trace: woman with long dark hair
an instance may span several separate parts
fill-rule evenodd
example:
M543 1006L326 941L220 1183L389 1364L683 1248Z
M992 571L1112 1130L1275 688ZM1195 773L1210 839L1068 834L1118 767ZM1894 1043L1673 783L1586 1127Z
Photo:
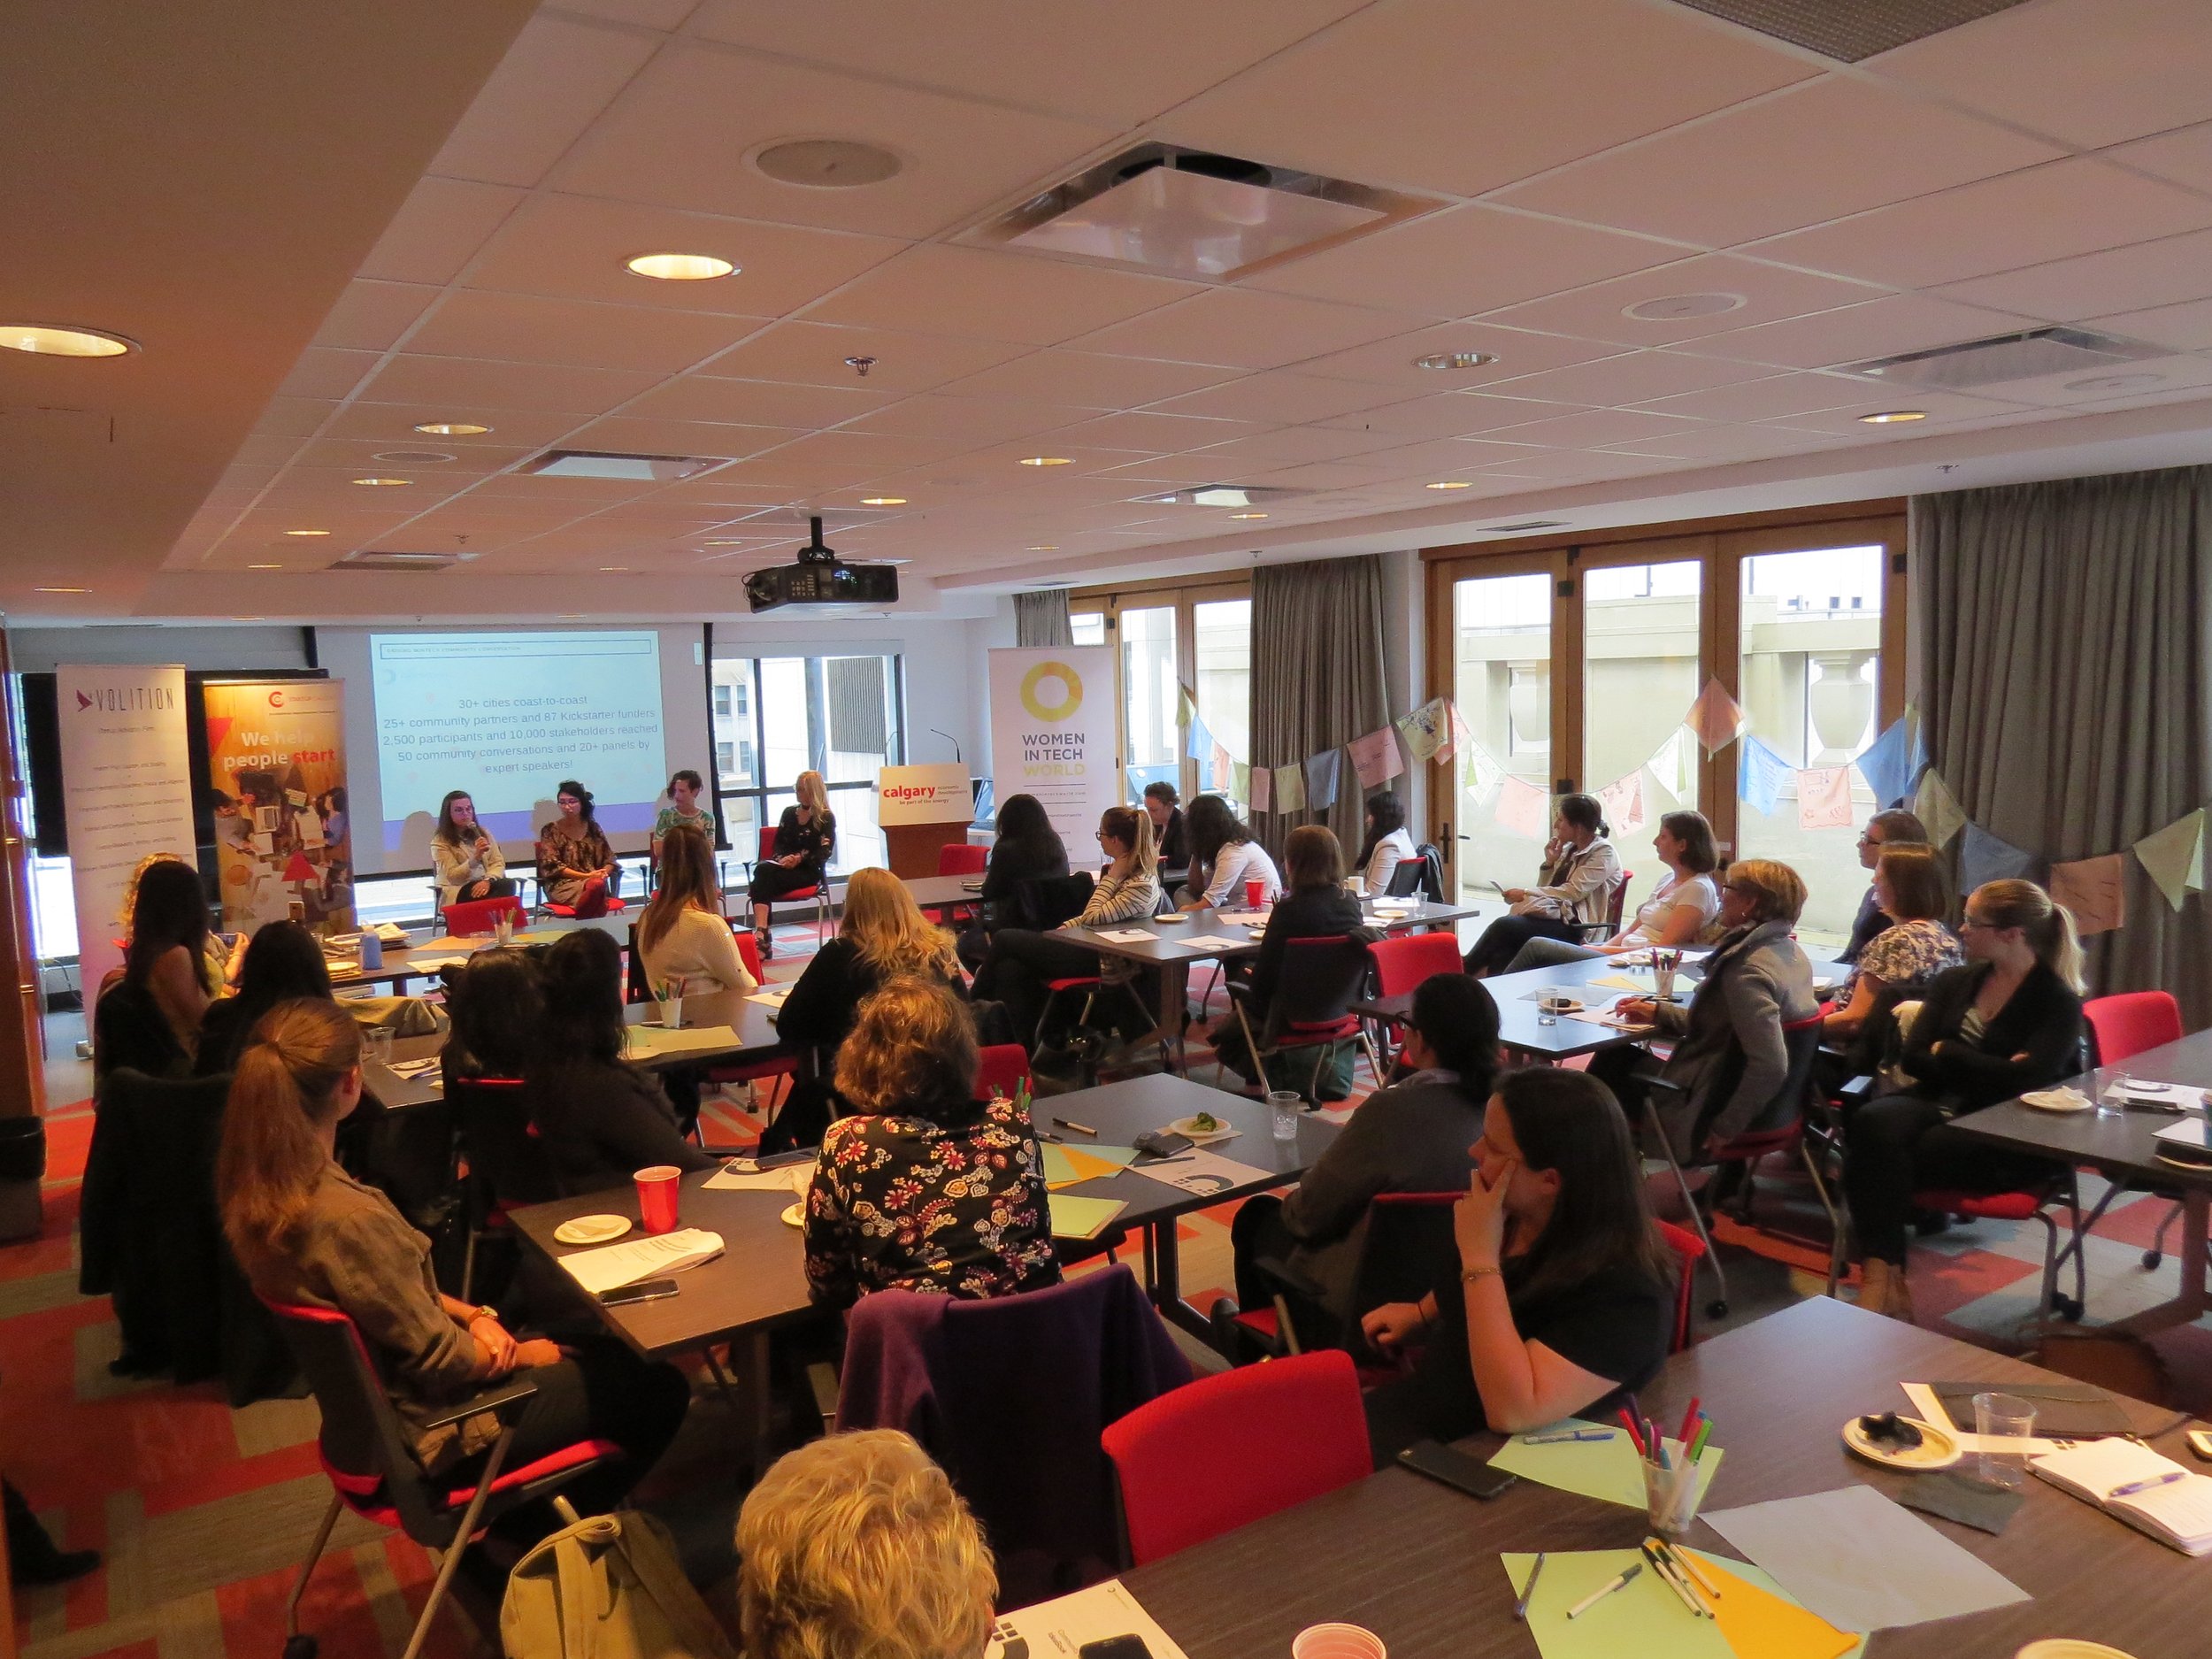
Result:
M1594 795L1577 793L1559 798L1539 887L1501 890L1511 910L1490 925L1464 959L1465 972L1479 976L1505 972L1524 946L1536 937L1578 942L1585 925L1607 921L1611 895L1623 878L1618 856L1610 842L1601 802Z
M540 965L545 952L535 949L528 950L501 949L480 951L446 974L446 1006L451 1025L441 1055L442 1075L448 1085L459 1077L521 1078L537 1050L544 1022Z
M1348 935L1363 923L1360 902L1344 889L1340 845L1326 826L1305 825L1292 829L1285 848L1289 888L1270 911L1244 998L1243 1020L1263 1042L1267 1041L1270 1013L1292 940ZM1349 1089L1349 1048L1316 1045L1296 1058L1278 1061L1279 1075L1302 1065L1313 1066L1312 1084L1315 1098L1341 1099ZM1251 1082L1259 1072L1237 1011L1233 1008L1210 1033L1218 1063ZM1278 1075L1279 1087L1298 1087L1289 1077Z
M961 960L972 968L981 965L992 934L1014 918L1019 887L1024 881L1068 876L1071 870L1064 844L1041 803L1031 794L1016 794L1002 803L997 812L995 839L991 849L981 888L977 896L979 920L961 935L958 947Z
M504 857L497 843L478 822L472 795L465 790L451 790L443 797L430 841L441 906L514 894L514 883L506 878Z
M1400 864L1415 856L1415 847L1407 826L1407 813L1403 799L1395 791L1383 790L1368 798L1365 811L1365 836L1354 865L1354 873L1362 879L1363 893L1371 897L1387 895L1392 876Z
M787 894L804 891L823 879L836 847L836 819L829 806L825 781L819 772L809 770L799 774L795 785L795 803L783 810L768 853L755 864L749 887L757 946L764 962L772 956L772 902Z
M202 1019L221 987L209 956L209 904L199 875L192 866L166 857L149 864L140 871L133 895L121 981L101 995L95 1018L95 1067L98 1075L125 1065L153 1076L183 1076L189 1071Z
M234 1070L239 1051L257 1022L280 1002L303 998L331 1000L333 993L327 967L319 942L303 925L287 920L265 922L247 944L237 994L213 1002L203 1015L193 1074L208 1077Z
M560 782L556 796L558 816L540 828L536 849L539 884L545 901L571 908L579 918L606 914L608 898L618 889L620 871L610 843L595 822L593 794L573 779Z
M1417 1439L1453 1440L1482 1429L1509 1434L1580 1414L1601 1421L1657 1371L1666 1355L1676 1263L1655 1228L1629 1125L1609 1091L1586 1073L1533 1067L1504 1075L1488 1102L1468 1194L1455 1207L1455 1252L1440 1268L1436 1287L1418 1302L1383 1304L1363 1316L1363 1333L1385 1355L1424 1344L1411 1375L1368 1396L1369 1430L1379 1463Z
M1262 902L1271 903L1282 894L1281 881L1274 862L1219 795L1202 795L1192 801L1187 820L1192 851L1180 910L1189 911L1210 908L1239 908L1244 904L1247 881L1256 879L1262 883Z
M750 994L759 983L744 964L720 907L721 897L711 843L697 827L678 824L661 841L660 885L640 918L635 943L649 985L679 984L690 991L730 991Z

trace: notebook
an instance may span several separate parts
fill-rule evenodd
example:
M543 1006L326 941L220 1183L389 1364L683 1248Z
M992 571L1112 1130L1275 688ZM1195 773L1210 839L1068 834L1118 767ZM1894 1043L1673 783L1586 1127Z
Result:
M1953 1425L1971 1433L1976 1421L1973 1396L1979 1392L2000 1391L2029 1401L2036 1407L2035 1433L2041 1438L2078 1439L2130 1433L2132 1425L2114 1394L2094 1385L2078 1382L1991 1383L1985 1382L1937 1382L1931 1385Z
M647 1279L673 1274L710 1260L723 1253L724 1242L720 1235L707 1230L692 1228L632 1240L561 1256L560 1263L587 1293L594 1295Z
M2194 1557L2212 1553L2212 1477L2200 1474L2138 1442L2111 1438L2028 1460L2039 1477L2091 1502L2166 1544ZM2109 1495L2116 1489L2136 1482L2176 1475L2181 1478L2124 1497Z

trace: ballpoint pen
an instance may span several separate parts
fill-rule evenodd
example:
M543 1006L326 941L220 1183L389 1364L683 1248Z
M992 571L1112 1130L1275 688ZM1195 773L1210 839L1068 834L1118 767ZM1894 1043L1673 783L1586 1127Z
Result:
M1624 1587L1641 1572L1644 1563L1640 1562L1629 1565L1618 1575L1568 1609L1565 1617L1570 1620L1577 1618L1602 1599Z
M2116 1498L2132 1495L2187 1479L2189 1471L2176 1470L2157 1476L2128 1483L2109 1491L2104 1494L2107 1501Z
M1529 1605L1547 1558L1545 1553L1540 1552L1532 1568L1530 1575L1517 1601L1513 1616L1517 1621L1525 1622Z
M1610 1440L1615 1435L1615 1431L1609 1428L1594 1428L1540 1435L1526 1435L1523 1437L1523 1444L1536 1446L1578 1442L1587 1442Z
M1723 1592L1706 1575L1693 1557L1678 1545L1665 1542L1662 1547L1669 1559L1696 1582L1699 1587L1714 1600L1721 1599Z

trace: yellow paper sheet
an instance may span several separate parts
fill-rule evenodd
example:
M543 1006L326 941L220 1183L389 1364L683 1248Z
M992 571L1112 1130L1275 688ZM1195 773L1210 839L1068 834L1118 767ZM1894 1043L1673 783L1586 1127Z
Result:
M1616 1426L1573 1421L1533 1432L1539 1437L1580 1429L1609 1429L1609 1439L1600 1441L1561 1441L1549 1444L1530 1444L1527 1435L1512 1437L1490 1460L1493 1466L1563 1490L1641 1510L1647 1507L1640 1457L1625 1432ZM1722 1448L1710 1443L1698 1463L1701 1501L1724 1455ZM1669 1437L1667 1444L1672 1453L1679 1456L1682 1443Z
M1696 1619L1647 1565L1633 1582L1570 1623L1564 1611L1641 1556L1635 1549L1549 1553L1528 1611L1529 1628L1544 1659L1860 1659L1864 1639L1829 1625L1790 1600L1770 1576L1755 1566L1696 1550L1687 1552L1722 1593L1714 1620ZM1501 1557L1517 1595L1525 1584L1537 1557L1529 1554L1507 1554Z
M1647 975L1640 979L1629 974L1612 974L1590 979L1584 983L1592 987L1601 987L1647 994L1654 993L1656 980Z
M1121 1201L1073 1196L1056 1192L1048 1196L1053 1236L1090 1240L1102 1233L1126 1205Z
M1056 1190L1091 1179L1111 1178L1135 1158L1135 1148L1074 1146L1046 1142L1042 1146L1045 1178L1048 1187Z
M1691 1550L1700 1567L1722 1592L1713 1605L1720 1629L1738 1659L1839 1659L1859 1646L1859 1635L1838 1629L1811 1612L1751 1581L1754 1567Z

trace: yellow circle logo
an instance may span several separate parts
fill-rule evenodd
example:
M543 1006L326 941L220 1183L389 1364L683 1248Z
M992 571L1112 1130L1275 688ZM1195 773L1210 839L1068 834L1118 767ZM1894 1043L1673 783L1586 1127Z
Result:
M1057 661L1046 661L1033 665L1024 677L1018 692L1023 707L1036 718L1046 721L1057 721L1068 718L1080 707L1083 698L1082 680L1071 667ZM1065 694L1064 701L1048 704L1040 697L1040 687L1056 680Z

